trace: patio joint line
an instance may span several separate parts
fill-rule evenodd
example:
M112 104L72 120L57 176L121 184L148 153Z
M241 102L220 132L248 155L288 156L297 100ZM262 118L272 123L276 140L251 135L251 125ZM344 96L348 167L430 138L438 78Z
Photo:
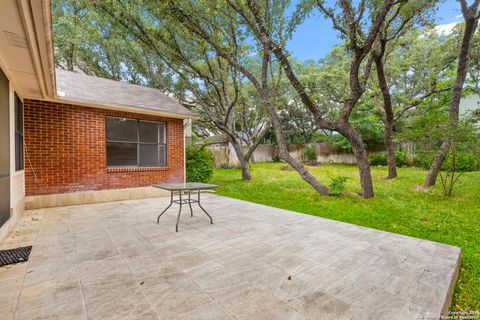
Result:
M108 237L110 241L115 247L122 262L128 269L137 286L140 290L145 299L149 304L154 311L157 316L158 320L162 318L162 316L154 305L150 300L140 284L133 271L125 260L123 255L113 240L105 227L105 223L102 222L102 227L104 231ZM118 204L121 205L125 205L131 208L131 206L127 204L122 201ZM134 228L132 229L134 229L137 234L139 232Z
M275 248L275 247L268 243L254 239L251 237L241 232L238 232L227 227L222 227L225 229L249 239L250 241L260 242L265 245ZM228 244L228 246L234 248L251 257L248 250L236 247L236 246ZM277 266L266 263L269 266L275 269L280 272L287 273L281 269ZM306 292L312 288L308 287L296 295L295 298L299 297ZM302 313L290 303L282 301L283 303L292 308L296 311ZM214 257L214 260L222 264L226 268L232 271L235 271L230 267L225 265L220 261ZM196 227L192 225L193 228L203 233L208 234L201 229ZM254 280L246 280L250 283L254 286ZM273 226L277 225L270 222L263 222ZM308 261L317 264L315 260L305 259ZM275 299L275 296L269 292L269 295ZM208 255L208 253L200 249L199 250ZM357 313L350 319L354 319L358 312ZM303 214L298 212L294 213Z
M187 277L199 287L206 294L213 300L225 311L235 319L238 319L216 299L206 292L203 289L198 283L187 274ZM226 268L231 271L236 272L232 268L224 264L218 259L214 257L212 257L214 261L216 261L221 264ZM226 245L233 248L234 248L251 257L248 253L241 249L229 244ZM208 235L209 234L203 231L203 230L198 228L194 226L190 226L193 228L203 233ZM240 234L239 233L226 227L222 227L225 229L235 233ZM201 249L197 248L200 251L209 256L210 256L210 254ZM283 272L282 270L277 268L276 266L271 266L269 263L268 265L276 269L281 272ZM252 280L245 280L254 286L254 281ZM268 293L268 295L275 299L275 296L270 293ZM253 241L256 241L249 237L245 236L246 237ZM291 307L288 303L282 302L287 305ZM261 243L265 244L264 242Z
M234 316L231 312L222 305L220 301L215 298L207 292L192 278L187 274L183 272L181 272L185 274L187 278L191 281L204 293L217 304L229 315L234 319L238 319L238 318ZM198 308L202 306L199 306L189 311L187 312L189 312ZM224 266L227 268L229 267Z
M239 319L236 317L227 309L216 299L207 292L192 278L186 273L182 271L177 269L178 271L182 273L204 293L223 310L234 319ZM205 234L209 234L202 230L190 224L189 224L192 228L197 230ZM148 242L154 246L154 244L149 240L145 238L140 234L136 228L134 228L135 232L137 232L143 238ZM208 253L202 250L197 248L197 250L198 250L209 256L210 256ZM159 209L150 204L149 205L150 207L154 209ZM190 312L202 306L199 306L187 312ZM213 258L215 261L219 261L217 259ZM227 229L233 232L235 232L229 229ZM226 266L225 267L229 269L231 269Z
M278 299L275 295L270 292L266 292L266 294L272 298L280 303L282 303L289 307L293 309L297 312L301 314L302 313L289 303ZM305 290L298 294L294 297L292 298L296 298L300 296L312 288L306 288ZM220 263L226 268L234 272L236 271L230 268L232 267L230 267L225 265L220 261L216 259L215 260ZM284 271L275 266L273 266L267 263L267 265L283 273L285 273ZM249 279L245 280L250 283L254 288L255 286L255 279L253 280L247 280ZM224 309L220 302L215 299L218 303ZM239 249L243 252L245 252L243 250ZM238 248L231 246L232 247L238 249ZM264 289L259 289L262 290Z
M235 246L229 244L227 245L238 250L252 258L256 259L255 258L251 256L248 252L243 249L235 247ZM265 264L274 269L282 273L288 274L283 270L278 267L265 262ZM313 287L308 287L293 297L295 298L299 297L306 292L312 288ZM300 313L302 313L293 306L290 303L279 300L279 301L292 308ZM213 259L220 263L224 266L224 267L230 270L236 272L229 266L225 265L219 260L215 258ZM245 280L248 282L254 286L255 286L255 280ZM255 240L247 236L242 233L242 235L249 239L253 241L260 242L257 240ZM263 242L261 242L262 244L267 245L273 248L275 248L274 247L267 243ZM274 299L276 299L275 295L270 293L267 294L272 297ZM208 255L208 253L203 251L204 250L198 249L201 251ZM227 228L224 228L233 231L234 232L236 232L232 230Z
M79 266L78 262L77 247L77 243L75 238L73 238L74 248L74 253L76 270L78 275L78 280L82 293L82 300L86 318L89 319L88 309L87 306L85 296L84 288L82 280ZM71 220L72 216L71 211L71 207L68 207L67 210L69 219L68 220L68 224L70 228L70 232L72 229ZM72 233L70 233L72 237L73 237Z
M218 305L229 315L234 319L238 319L232 313L223 306L220 302L205 291L203 289L197 282L186 273L182 271L175 268L178 271L182 273L204 293L214 302ZM143 239L149 243L153 246L156 246L150 240L146 238L134 227L135 232ZM194 308L194 309L188 311L186 312L190 312L204 305L200 305L200 306ZM198 230L203 233L206 233L201 230L192 226L194 229ZM207 253L202 250L198 249L200 251L208 255L208 253ZM132 207L128 204L124 204L126 205ZM149 206L153 208L155 207L151 206ZM151 303L150 300L149 303Z
M22 278L21 286L16 300L14 310L12 317L12 319L15 319L15 317L19 303L22 292L23 292L24 284L26 276L30 262L30 259L25 262L27 264L25 270L24 274ZM37 242L38 236L38 234L40 230L40 228L44 221L44 215L42 214L35 235L35 239L33 242L32 247L32 251L33 251ZM17 225L15 227L12 231L16 230ZM17 221L17 224L19 224L19 221ZM31 251L30 256L32 253Z

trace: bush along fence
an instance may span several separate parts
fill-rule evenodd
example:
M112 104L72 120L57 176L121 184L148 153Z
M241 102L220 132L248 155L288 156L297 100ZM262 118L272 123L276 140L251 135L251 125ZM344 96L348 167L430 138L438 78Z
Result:
M313 150L316 158L316 162L321 163L331 163L352 164L356 163L354 154L350 151L332 148L330 145L322 143L316 143L306 147L303 145L288 145L288 149L291 156L300 161L304 162L313 160L311 154ZM214 166L227 168L234 167L238 167L240 164L232 146L220 145L211 145L207 148L213 153L213 158ZM268 144L260 144L253 153L252 162L273 162L278 161L278 150L277 146ZM369 148L368 152L371 154L383 151L384 147L380 145Z
M325 143L317 143L305 146L303 145L288 145L290 155L299 161L310 163L323 163L356 164L353 152L346 150L336 149ZM429 168L435 156L435 151L426 151L426 146L419 146L412 142L404 142L397 145L396 158L397 167L417 167L427 169ZM240 164L232 147L227 145L211 145L207 147L211 152L213 156L213 163L215 167L231 168L239 167ZM254 152L252 159L253 162L272 162L279 161L278 156L278 149L275 145L265 144L260 144ZM458 154L456 166L462 171L471 171L480 169L480 160L478 156L472 153L462 152ZM375 166L387 166L387 156L383 145L378 145L368 148L370 165Z

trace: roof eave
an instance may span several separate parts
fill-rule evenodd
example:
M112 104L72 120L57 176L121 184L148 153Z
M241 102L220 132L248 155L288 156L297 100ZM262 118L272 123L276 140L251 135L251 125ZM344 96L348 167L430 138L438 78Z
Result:
M56 91L54 65L54 60L52 30L50 1L19 0L18 4L28 41L37 79L39 85L41 96L46 99L53 98Z
M88 101L74 99L63 97L56 96L53 102L69 104L108 110L119 111L141 114L153 115L166 117L170 118L185 119L192 119L194 120L199 119L199 116L195 114L191 115L189 114L185 114L171 113L162 111L158 111L153 109L142 108L124 105L107 103L99 103Z

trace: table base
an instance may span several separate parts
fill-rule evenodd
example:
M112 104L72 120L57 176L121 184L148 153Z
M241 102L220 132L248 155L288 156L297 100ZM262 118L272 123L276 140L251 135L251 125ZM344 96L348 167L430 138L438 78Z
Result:
M157 225L161 216L171 207L173 203L180 204L179 208L176 225L176 232L178 232L178 227L183 204L188 204L191 212L191 217L193 217L193 212L192 203L197 203L204 213L209 217L211 224L213 224L213 219L208 213L202 206L200 202L200 190L196 191L175 191L171 190L171 197L170 204L161 212L157 218ZM197 199L192 199L191 195L197 193ZM178 195L179 197L178 199L174 199L174 195ZM182 198L182 194L184 196L189 196L186 198Z

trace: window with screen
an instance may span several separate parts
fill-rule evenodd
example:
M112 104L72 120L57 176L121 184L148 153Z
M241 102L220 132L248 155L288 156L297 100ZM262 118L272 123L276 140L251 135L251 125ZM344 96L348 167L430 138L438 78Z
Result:
M166 146L166 127L164 122L153 122L126 118L106 117L107 167L159 167L166 166L167 153Z
M15 92L15 106L14 110L15 124L15 170L20 171L24 169L24 109L23 102Z

